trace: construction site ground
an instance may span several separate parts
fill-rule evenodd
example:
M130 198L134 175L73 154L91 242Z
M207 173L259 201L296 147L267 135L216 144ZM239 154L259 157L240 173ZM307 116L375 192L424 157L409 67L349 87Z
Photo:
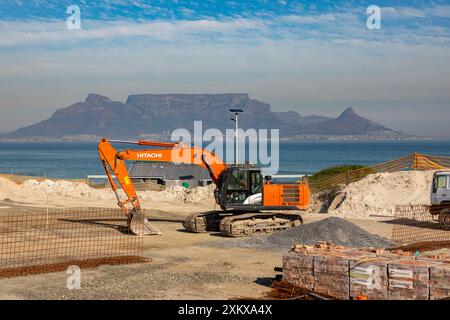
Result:
M66 285L68 274L62 272L4 279L0 279L0 299L230 299L240 297L259 298L267 291L275 274L274 267L281 266L281 257L284 252L279 252L242 248L226 248L208 247L205 243L223 238L217 233L194 234L185 231L181 223L188 214L214 208L210 206L189 204L179 205L160 204L151 215L151 222L162 230L163 236L147 236L144 240L144 256L150 259L149 263L126 265L102 266L92 269L81 270L81 289L69 290ZM384 222L386 218L348 219L365 230L387 238L391 236L392 225ZM304 224L327 218L327 214L304 213ZM23 205L8 201L0 203L0 215L3 210L20 209Z

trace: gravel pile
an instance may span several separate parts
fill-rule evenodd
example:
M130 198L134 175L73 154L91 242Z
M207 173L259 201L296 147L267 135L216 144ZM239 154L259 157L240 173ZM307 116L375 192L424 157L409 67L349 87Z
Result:
M258 236L246 239L239 240L227 239L205 244L217 247L229 248L232 247L251 248L280 251L284 251L291 248L293 244L306 244L311 245L321 241L326 241L345 246L352 247L387 247L390 242L377 235L369 233L352 223L343 219L336 217L332 217L316 222L307 224L272 234L268 236Z

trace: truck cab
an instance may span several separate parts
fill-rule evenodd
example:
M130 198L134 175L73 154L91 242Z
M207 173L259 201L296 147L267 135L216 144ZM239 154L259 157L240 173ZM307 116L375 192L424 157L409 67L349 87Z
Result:
M450 204L450 171L439 171L434 174L433 179L431 195L431 203L433 206L437 206L445 204Z
M434 174L432 187L431 194L431 202L430 213L433 215L438 216L438 220L440 224L444 226L446 229L450 230L450 171L439 171Z

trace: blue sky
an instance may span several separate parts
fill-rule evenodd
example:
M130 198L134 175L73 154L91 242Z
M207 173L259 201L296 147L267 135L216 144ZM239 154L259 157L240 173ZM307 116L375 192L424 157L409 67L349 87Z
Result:
M248 92L254 98L271 103L274 110L294 110L303 115L316 114L335 116L347 107L353 107L360 113L395 129L423 135L450 137L448 122L450 112L450 1L295 1L291 0L253 1L136 1L88 1L0 0L0 93L2 97L0 111L9 117L0 117L0 131L11 130L48 117L56 109L84 99L89 92L104 94L116 100L124 101L129 93L197 93ZM66 25L66 7L74 4L80 6L82 30L67 30ZM381 6L382 30L370 30L366 28L368 5Z
M142 19L186 19L190 20L203 19L240 18L294 15L301 13L314 14L335 13L337 8L341 11L351 11L359 7L364 8L373 4L383 7L391 7L410 11L409 16L422 17L424 12L434 7L448 5L448 1L419 1L415 0L379 1L327 1L323 0L311 1L278 0L242 1L186 0L172 0L164 1L160 0L142 1L111 0L95 1L84 1L62 0L56 1L34 0L1 0L0 17L4 19L61 19L61 13L70 5L77 4L82 10L84 15L87 19L108 20L127 19L131 20Z

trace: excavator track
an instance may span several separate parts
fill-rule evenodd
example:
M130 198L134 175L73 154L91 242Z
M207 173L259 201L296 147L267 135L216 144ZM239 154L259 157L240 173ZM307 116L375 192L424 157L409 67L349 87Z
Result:
M196 233L202 233L206 232L215 231L220 232L220 224L222 219L231 215L223 211L212 211L210 212L193 214L188 216L184 222L183 221L183 226L189 231Z
M280 231L303 224L302 216L298 214L274 212L258 213L246 213L237 215L232 213L221 211L212 211L212 212L193 214L187 217L183 224L187 230L195 233L216 232L221 232L224 236L233 237L244 237L261 234L269 234Z
M303 225L303 219L299 214L275 213L266 212L268 213L249 213L240 215L236 215L223 218L220 222L220 230L223 235L231 237L244 237L265 234L270 234L279 231L285 230L293 227Z

